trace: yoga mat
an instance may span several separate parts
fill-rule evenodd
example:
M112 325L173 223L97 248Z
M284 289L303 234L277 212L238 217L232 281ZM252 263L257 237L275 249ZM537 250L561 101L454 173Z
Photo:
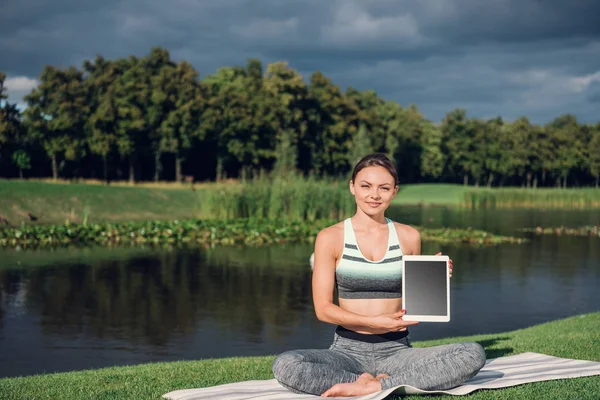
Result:
M464 395L480 389L495 389L519 385L533 382L589 376L600 375L600 362L568 359L530 352L487 360L486 364L478 374L458 387L442 391L425 391L407 385L403 385L367 395L351 397L357 400L376 400L383 399L393 392L397 394L425 394L438 393L454 395ZM255 399L277 400L314 399L321 397L304 394L296 394L289 391L278 383L274 378L270 380L256 380L240 382L204 388L176 390L163 395L163 398L173 400L219 399L230 400ZM348 397L336 397L332 399L348 399Z

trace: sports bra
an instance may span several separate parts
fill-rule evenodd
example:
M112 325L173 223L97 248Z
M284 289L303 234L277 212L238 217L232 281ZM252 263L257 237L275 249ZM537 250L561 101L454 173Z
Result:
M344 246L341 257L335 272L337 289L339 298L351 299L402 298L402 270L401 266L402 252L394 224L390 219L386 218L388 229L388 250L382 259L378 261L371 261L365 258L359 248L350 218L344 220Z

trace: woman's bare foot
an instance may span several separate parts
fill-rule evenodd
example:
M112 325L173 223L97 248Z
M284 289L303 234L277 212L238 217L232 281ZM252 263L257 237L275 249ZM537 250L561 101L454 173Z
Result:
M341 383L333 386L321 395L321 397L339 397L358 396L373 393L381 390L381 385L379 381L382 378L377 378L370 374L365 372L359 376L359 377L354 383Z

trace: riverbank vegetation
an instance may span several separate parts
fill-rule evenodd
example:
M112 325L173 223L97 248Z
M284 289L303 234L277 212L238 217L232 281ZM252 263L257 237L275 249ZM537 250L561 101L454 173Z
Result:
M74 223L126 222L199 218L243 218L250 217L306 219L311 220L325 218L341 219L351 214L355 208L354 200L349 191L345 180L336 181L330 178L319 180L313 177L282 178L262 176L251 180L201 184L193 187L189 184L149 183L141 185L101 185L96 182L56 183L41 181L0 180L0 226L63 224L67 221ZM600 190L586 189L543 190L539 189L476 189L456 184L409 184L399 186L399 192L393 201L393 206L441 206L479 208L507 207L520 208L600 208Z
M302 220L280 219L238 219L183 220L117 223L72 224L35 226L28 225L17 228L8 228L0 229L0 247L18 247L22 248L43 246L96 245L112 246L148 244L154 245L191 246L233 245L256 245L294 243L310 243L314 241L318 232L322 229L338 221L337 219ZM424 241L431 241L442 243L485 245L504 243L522 243L527 239L495 235L481 230L447 228L435 229L415 227L420 230Z
M533 233L537 235L545 235L568 236L593 236L600 237L600 226L591 226L584 226L576 227L572 228L563 226L557 227L546 227L524 228L520 230L523 232L528 232Z
M265 218L272 219L285 218L297 220L315 221L321 219L334 219L339 221L352 215L356 209L356 202L350 192L346 182L339 182L332 179L318 179L314 177L305 177L293 174L272 177L265 175L234 185L229 184L217 185L203 192L199 200L198 217L203 218Z
M479 190L471 190L465 191L463 200L461 206L474 209L481 208L523 208L570 209L583 209L600 208L600 190L594 189L572 189L568 190L558 189L538 189L534 190L520 189L497 189L491 190L481 189Z
M0 379L0 392L6 400L29 398L41 400L58 398L66 400L86 398L119 400L135 398L160 399L162 395L173 390L206 387L248 380L273 379L271 365L274 359L274 355L262 357L232 358L145 364L136 366L116 367L82 371ZM483 345L488 359L528 352L535 352L565 358L600 361L600 312L596 312L550 322L510 332L452 338L432 341L414 342L414 347L425 347L462 341L475 341ZM548 398L571 398L595 400L600 392L600 376L587 377L531 383L503 389L476 391L468 396L474 400ZM435 396L441 399L450 399L454 396ZM416 399L423 396L412 396Z
M244 178L263 170L279 172L296 170L303 174L337 178L345 177L359 157L373 151L387 153L397 162L401 183L440 182L488 186L597 186L600 181L600 124L581 124L572 114L560 115L544 124L533 124L525 116L506 122L500 117L485 119L468 117L465 109L450 110L441 121L428 121L415 105L405 106L382 98L372 90L342 89L319 70L305 77L285 62L275 62L265 65L258 59L250 59L244 66L224 66L211 75L201 77L189 62L172 60L168 50L156 46L144 57L131 57L109 60L99 55L80 66L60 67L47 65L38 78L39 84L25 97L26 107L23 111L7 101L4 85L5 74L0 71L0 174L4 177L92 178L105 180L160 181L220 180L225 177Z

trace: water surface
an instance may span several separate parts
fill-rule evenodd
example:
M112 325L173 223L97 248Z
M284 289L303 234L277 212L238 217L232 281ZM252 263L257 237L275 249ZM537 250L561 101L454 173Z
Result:
M329 346L334 327L318 321L314 315L311 296L310 245L258 247L228 247L188 250L116 249L89 249L28 252L4 251L0 254L0 377L143 363L147 362L234 356L271 355L293 348L325 348ZM484 333L503 332L569 316L600 310L600 238L556 237L532 237L531 243L480 248L423 244L424 255L441 251L453 258L455 269L451 284L452 320L448 323L423 323L410 329L412 341ZM396 208L390 216L398 221L425 226L470 226L504 234L519 234L517 228L541 225L579 225L600 223L600 212L465 210Z

